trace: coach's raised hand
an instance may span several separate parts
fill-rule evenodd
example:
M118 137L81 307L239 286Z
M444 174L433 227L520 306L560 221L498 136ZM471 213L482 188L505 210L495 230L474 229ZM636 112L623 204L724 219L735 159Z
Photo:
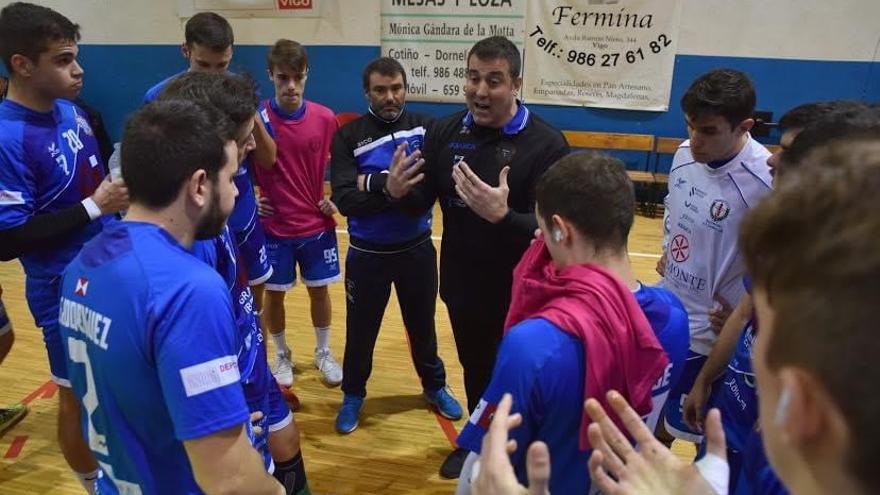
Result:
M424 174L420 171L425 162L421 157L421 151L417 150L410 154L407 154L408 143L404 142L397 147L393 156L385 186L385 190L392 199L400 199L407 195L413 187L424 179Z
M479 178L470 168L466 162L462 161L453 167L452 177L455 183L456 191L463 201L480 217L493 223L498 223L506 216L509 210L507 201L509 193L507 178L511 167L504 167L499 174L499 185L495 187L490 186Z
M91 196L92 199L104 215L113 214L128 208L129 204L129 197L128 190L124 181L120 178L112 181L109 174Z

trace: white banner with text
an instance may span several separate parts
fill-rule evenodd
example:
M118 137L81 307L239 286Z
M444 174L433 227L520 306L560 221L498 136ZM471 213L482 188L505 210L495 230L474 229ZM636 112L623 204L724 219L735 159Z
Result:
M668 111L673 71L678 38L681 0L545 0L529 2L525 33L524 97L530 103L657 111Z

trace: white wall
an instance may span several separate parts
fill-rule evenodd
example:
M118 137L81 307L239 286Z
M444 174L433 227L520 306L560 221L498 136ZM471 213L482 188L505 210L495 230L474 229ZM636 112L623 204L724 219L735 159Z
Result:
M679 48L680 54L821 60L876 61L880 29L880 0L683 0ZM85 43L112 44L176 44L182 41L183 21L177 16L179 0L31 0L55 8L82 25ZM312 0L316 5L323 2L324 18L248 19L231 19L238 44L269 44L282 37L295 39L306 44L337 45L379 45L380 4L391 0Z

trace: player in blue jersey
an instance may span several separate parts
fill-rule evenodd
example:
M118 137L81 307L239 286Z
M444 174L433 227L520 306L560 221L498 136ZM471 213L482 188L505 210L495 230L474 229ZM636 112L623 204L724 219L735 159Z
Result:
M532 257L534 245L527 251L515 273L516 280L524 279L530 293L563 291L549 298L543 305L583 315L584 320L606 320L615 330L597 330L592 333L607 332L607 337L580 337L569 330L577 316L561 324L541 311L521 314L527 318L518 323L518 290L515 285L508 325L512 324L501 343L491 381L478 406L458 438L459 446L470 450L459 483L459 493L467 493L470 483L470 471L478 456L492 414L505 392L513 395L513 411L521 415L523 423L510 434L523 447L538 439L546 443L551 454L550 493L587 493L590 485L586 464L590 454L577 432L582 423L585 388L589 396L604 395L603 389L615 379L593 378L588 387L584 376L615 375L639 401L645 414L662 402L683 366L688 344L687 315L679 301L667 290L640 285L632 272L626 248L628 234L634 219L633 187L620 160L598 153L577 153L561 159L544 174L537 187L537 221L550 240L546 244L556 268L543 268L543 278L535 279L521 269ZM597 304L569 294L598 293L601 300L629 299L633 330L622 331L612 315L600 311ZM573 268L586 267L616 281L612 287L583 285L579 274L566 278ZM525 447L514 453L511 460L520 482L527 481ZM658 416L654 414L651 420L655 426Z
M268 260L265 235L259 220L253 181L251 175L254 161L266 164L274 164L276 157L276 147L273 139L266 129L268 118L254 112L254 134L255 148L247 154L236 174L236 185L239 191L235 206L228 222L234 233L244 259L248 279L254 293L257 310L261 310L264 284L272 274L272 268ZM182 53L188 64L187 70L163 79L146 92L143 101L147 103L158 98L168 85L180 76L189 72L227 72L233 55L234 34L228 20L213 12L201 12L189 19L185 26L185 40L181 47Z
M195 240L213 238L221 232L237 194L233 179L237 164L236 126L214 107L178 100L149 104L129 119L123 136L122 164L132 201L125 220L111 225L86 245L65 271L62 280L60 320L72 386L84 409L82 427L104 473L97 483L100 493L285 493L283 487L268 474L249 440L249 411L240 382L238 335L229 293L220 275L188 252Z
M263 432L254 437L254 445L263 456L265 465L292 495L308 491L300 447L299 432L288 407L268 366L266 350L245 268L236 242L227 226L219 236L194 243L192 251L194 255L217 270L224 279L230 292L239 336L239 368L246 398L251 412L259 411L264 415L259 423ZM227 73L188 73L176 79L163 92L159 99L184 99L212 105L230 119L237 130L238 161L253 149L253 116L257 103L255 84L251 79Z
M127 191L123 182L106 179L97 141L84 111L69 101L76 98L83 85L83 72L77 61L79 30L77 25L52 9L25 3L12 3L0 11L0 55L10 76L7 98L0 103L0 260L19 258L25 270L26 298L36 325L43 330L52 379L62 387L59 396L59 443L66 460L85 487L93 487L97 466L79 430L79 406L69 387L64 352L58 328L59 275L85 242L98 233L127 202Z

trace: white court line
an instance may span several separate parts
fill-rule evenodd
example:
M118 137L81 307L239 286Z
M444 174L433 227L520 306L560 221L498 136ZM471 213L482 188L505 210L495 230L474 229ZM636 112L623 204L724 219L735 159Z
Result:
M658 254L645 253L635 252L629 252L628 254L633 257L637 257L658 259L662 256ZM340 229L336 229L336 233L340 235L349 235L347 230ZM432 241L440 241L442 237L436 236L431 236Z

